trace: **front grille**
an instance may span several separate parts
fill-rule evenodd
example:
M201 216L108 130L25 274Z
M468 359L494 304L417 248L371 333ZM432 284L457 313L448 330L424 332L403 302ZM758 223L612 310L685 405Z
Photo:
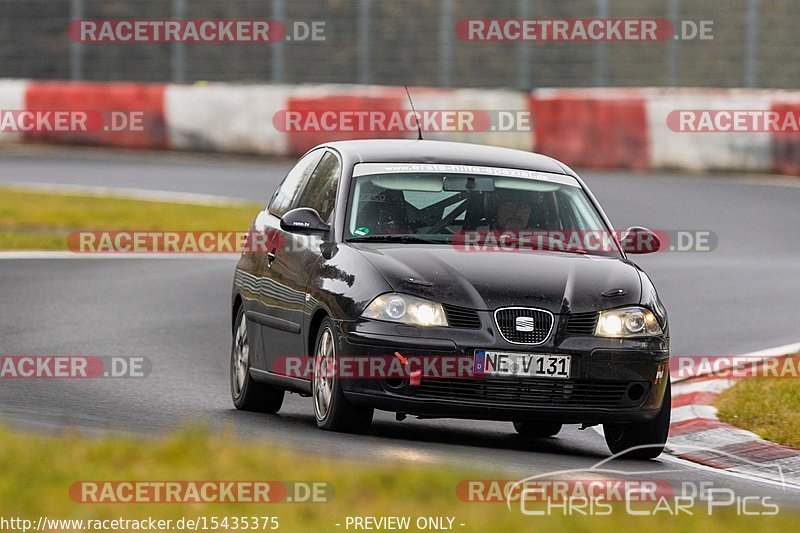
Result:
M450 327L468 329L477 329L481 327L481 322L477 312L473 310L449 305L443 305L446 315L448 323Z
M587 313L579 313L566 316L566 322L565 333L568 335L593 335L597 324L598 317L598 313L594 312L589 312Z
M633 400L629 399L626 393L631 383L616 381L583 381L546 378L500 377L439 379L435 378L423 379L418 387L414 388L418 397L480 402L482 404L498 404L513 407L557 406L590 408L635 406L641 404L646 396Z
M549 337L553 324L553 315L548 311L530 308L502 308L495 311L495 320L500 333L508 342L520 344L541 344Z

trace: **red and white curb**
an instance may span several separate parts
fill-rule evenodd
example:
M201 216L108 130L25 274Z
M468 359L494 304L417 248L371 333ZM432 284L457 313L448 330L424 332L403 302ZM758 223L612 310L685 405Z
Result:
M610 88L511 90L412 87L412 93L417 111L497 111L531 119L510 128L495 124L473 130L428 132L425 138L485 144L541 152L579 168L655 170L730 171L800 175L800 131L768 132L745 126L719 131L676 127L669 119L681 110L710 116L718 111L727 116L737 112L794 117L800 114L800 91L721 89ZM319 115L367 111L388 116L397 111L411 111L404 87L357 85L283 85L215 83L188 85L148 83L43 81L0 79L0 110L78 110L143 112L143 127L134 131L50 132L2 132L0 142L43 142L167 150L210 151L296 157L318 143L351 138L416 138L416 131L346 131L342 128L286 128L285 114L291 112L300 125Z
M800 485L800 450L770 442L751 432L720 421L717 416L717 410L712 404L717 395L734 385L738 380L705 376L672 383L672 413L669 438L665 451L679 458L717 469L753 478L764 479L789 485ZM792 355L800 351L800 342L754 353L746 356L774 357Z

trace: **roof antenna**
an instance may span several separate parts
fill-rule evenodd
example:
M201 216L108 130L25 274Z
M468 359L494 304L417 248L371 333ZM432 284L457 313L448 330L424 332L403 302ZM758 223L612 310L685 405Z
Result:
M418 140L423 140L422 132L418 116L416 111L407 85L403 85L407 94L415 120L418 132Z

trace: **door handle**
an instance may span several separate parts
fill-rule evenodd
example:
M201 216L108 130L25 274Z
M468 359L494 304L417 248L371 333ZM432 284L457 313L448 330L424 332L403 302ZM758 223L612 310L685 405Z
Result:
M271 251L267 253L268 266L271 266L272 262L274 262L276 258L276 254L275 251Z

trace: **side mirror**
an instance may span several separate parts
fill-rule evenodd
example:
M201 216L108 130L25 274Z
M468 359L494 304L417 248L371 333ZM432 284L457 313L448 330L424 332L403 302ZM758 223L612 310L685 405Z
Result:
M288 232L303 234L326 233L330 230L330 225L323 221L317 211L311 208L303 207L290 210L281 218L280 225L281 229Z
M629 254L644 254L658 252L661 248L661 242L656 233L646 228L638 226L633 226L622 232L620 239L620 243L624 251Z

